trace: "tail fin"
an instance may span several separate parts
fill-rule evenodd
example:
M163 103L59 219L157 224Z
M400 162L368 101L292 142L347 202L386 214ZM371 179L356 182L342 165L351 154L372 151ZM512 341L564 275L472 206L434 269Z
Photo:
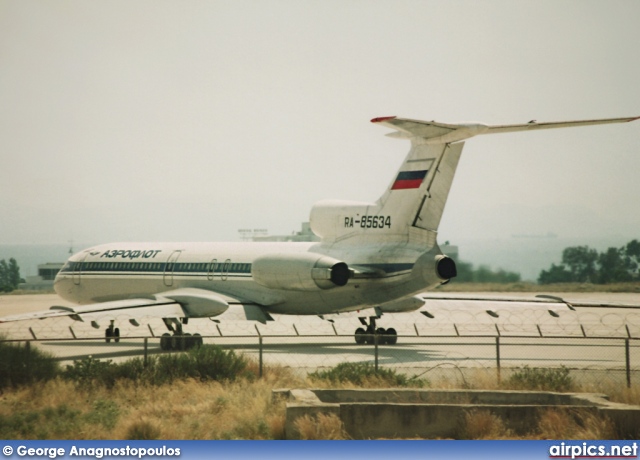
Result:
M541 123L533 121L525 124L489 126L482 124L448 124L391 117L381 117L370 121L394 129L388 136L409 139L411 143L411 148L400 169L383 195L374 203L366 203L335 201L324 201L316 204L312 210L310 221L312 230L325 241L338 241L354 237L371 241L410 240L418 239L428 244L433 244L464 144L464 140L479 134L485 134L614 123L633 121L639 117Z

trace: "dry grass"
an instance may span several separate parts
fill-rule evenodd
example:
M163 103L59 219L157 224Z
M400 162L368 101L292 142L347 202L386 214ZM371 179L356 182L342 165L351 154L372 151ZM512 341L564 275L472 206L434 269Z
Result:
M510 439L514 438L513 432L506 428L504 421L499 417L487 410L473 410L466 413L462 431L461 438L466 439L480 440L487 439Z
M585 410L553 409L548 409L540 414L537 425L537 432L534 434L536 439L572 439L576 440L599 439L617 439L614 427L609 419L596 416L596 415Z
M466 414L461 430L461 438L478 440L489 439L572 439L576 440L599 439L617 439L617 434L613 425L609 419L599 417L587 410L565 409L560 408L545 410L541 412L537 419L533 421L529 431L525 434L517 435L511 430L506 428L505 422L498 416L487 410L472 410Z
M299 434L300 439L305 440L342 440L349 439L342 422L338 416L334 414L319 414L313 417L306 415L295 420L294 425Z
M285 369L271 367L262 379L254 381L243 380L227 383L187 380L159 386L147 386L124 381L109 389L103 386L79 387L68 381L57 379L41 384L6 392L0 398L0 432L8 439L216 439L281 439L284 434L284 402L272 402L272 389L280 387L302 387L305 383Z
M596 384L584 385L579 386L579 391L581 392L602 393L608 396L610 401L615 402L633 405L640 405L640 386L636 385L629 388L622 385L609 382Z
M60 379L7 391L0 395L0 433L6 439L284 439L285 401L272 399L273 388L304 388L315 387L350 388L378 388L381 382L367 380L363 386L350 383L333 384L299 377L286 368L266 367L262 379L242 379L229 383L188 380L153 387L128 381L118 382L112 389L99 385L79 387L71 382ZM479 410L468 413L461 426L460 436L469 439L503 439L507 438L552 439L611 439L616 437L610 422L588 412L558 409L542 412L527 435L517 436L509 430L503 420L489 412ZM300 419L297 427L303 439L346 439L347 435L336 417L319 416L312 419ZM505 387L497 382L495 369L466 370L462 383L444 380L431 383L433 388L497 389ZM640 387L626 388L611 383L603 386L579 386L576 390L609 394L612 401L640 405Z

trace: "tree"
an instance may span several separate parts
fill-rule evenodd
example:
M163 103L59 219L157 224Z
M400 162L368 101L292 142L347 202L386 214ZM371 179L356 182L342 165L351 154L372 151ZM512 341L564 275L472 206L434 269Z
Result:
M552 264L551 269L541 271L538 281L541 284L575 282L591 282L604 284L618 282L628 282L640 279L640 241L635 239L620 248L611 247L599 254L596 250L585 246L569 247L564 249L562 255L562 263L558 265Z
M576 247L569 247L564 249L562 257L562 263L566 265L572 276L572 282L586 282L593 281L597 272L596 263L598 260L598 255L597 251L586 246L578 246Z
M630 275L634 280L640 278L639 267L640 269L640 241L634 239L628 243L625 247L621 248L624 254L624 260L628 271Z
M487 283L513 283L522 281L519 273L511 272L500 269L494 272L489 266L482 265L475 269L471 263L460 261L456 263L457 269L457 276L453 281L460 283L468 282Z
M12 290L18 288L21 281L20 273L20 269L17 262L14 258L9 258L8 274L8 278L9 284L12 288Z
M5 260L3 258L0 262L0 292L9 292L12 290L10 286L9 279L9 268Z
M631 281L632 277L628 270L628 266L625 262L620 250L612 247L605 252L600 254L598 260L600 267L598 281L603 284L615 282L620 282Z
M18 288L19 284L21 281L19 267L16 260L13 258L11 258L8 265L5 259L0 260L0 292L10 292Z
M566 283L573 281L573 274L562 265L558 265L552 264L551 268L547 271L543 270L540 274L538 279L538 283L541 284Z

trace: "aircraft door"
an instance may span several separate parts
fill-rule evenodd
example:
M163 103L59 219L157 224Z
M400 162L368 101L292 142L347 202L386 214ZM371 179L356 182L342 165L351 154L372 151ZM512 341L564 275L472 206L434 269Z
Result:
M226 282L228 275L231 264L231 259L226 259L222 268L221 275L221 279Z
M173 286L173 275L176 263L182 251L177 249L176 251L172 252L166 262L164 272L163 279L165 286Z
M82 266L84 262L88 255L88 252L86 252L81 256L80 260L75 263L73 271L73 276L72 274L74 284L79 286L81 282L81 278Z
M213 281L218 267L218 262L216 258L213 258L209 265L208 272L207 276L208 280Z

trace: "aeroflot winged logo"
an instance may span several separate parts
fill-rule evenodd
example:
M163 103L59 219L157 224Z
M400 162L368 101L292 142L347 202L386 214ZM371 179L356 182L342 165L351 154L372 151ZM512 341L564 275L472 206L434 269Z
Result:
M429 170L421 170L417 171L400 171L391 189L393 190L406 189L410 189L419 188L427 174Z

